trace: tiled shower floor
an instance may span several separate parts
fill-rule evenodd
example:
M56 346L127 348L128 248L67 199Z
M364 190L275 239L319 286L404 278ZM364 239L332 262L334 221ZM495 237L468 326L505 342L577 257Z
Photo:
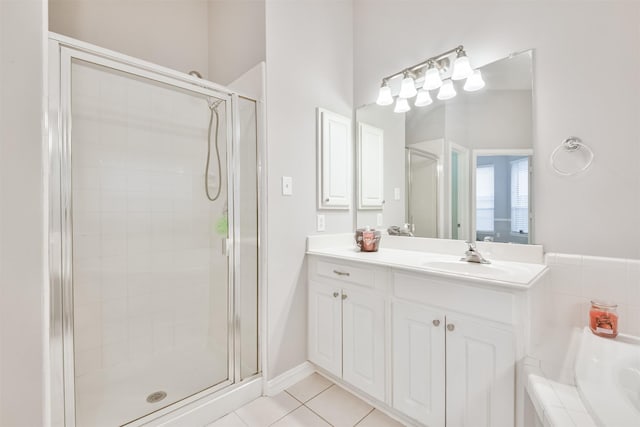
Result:
M272 397L261 397L214 422L206 427L265 427L269 426L280 427L326 427L330 426L339 427L400 427L404 424L399 423L345 390L318 374L314 374L277 395Z

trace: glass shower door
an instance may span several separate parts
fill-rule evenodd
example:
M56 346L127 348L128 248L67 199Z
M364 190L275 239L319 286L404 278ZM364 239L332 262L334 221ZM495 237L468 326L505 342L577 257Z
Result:
M232 380L230 358L230 327L232 323L229 258L225 252L226 240L230 235L229 187L227 153L230 142L230 97L184 89L91 63L74 59L71 64L70 104L71 126L69 151L72 218L72 293L75 408L76 426L111 426L125 424L201 391ZM207 155L209 167L205 185Z

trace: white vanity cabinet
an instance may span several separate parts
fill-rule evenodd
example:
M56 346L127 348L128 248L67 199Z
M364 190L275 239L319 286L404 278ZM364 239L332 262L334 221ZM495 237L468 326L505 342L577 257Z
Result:
M370 268L312 258L309 264L309 283L308 356L310 361L334 375L381 401L385 401L385 317L386 313L385 297L376 286L383 286L379 270Z
M421 269L415 265L423 256L412 252L387 250L387 254L360 255L364 261L358 261L352 251L345 251L343 259L337 258L336 251L326 250L331 255L309 254L309 360L341 380L363 391L406 419L406 423L435 427L506 427L521 426L521 395L516 393L518 361L524 356L534 333L529 325L534 284L545 274L545 265L496 263L491 268L456 264L461 271L509 270L522 271L531 267L531 274L512 282Z
M459 426L489 427L494 426L512 426L514 422L515 362L515 341L511 332L487 326L481 321L447 314L440 309L403 302L395 302L393 308L394 339L393 352L393 407L430 427Z

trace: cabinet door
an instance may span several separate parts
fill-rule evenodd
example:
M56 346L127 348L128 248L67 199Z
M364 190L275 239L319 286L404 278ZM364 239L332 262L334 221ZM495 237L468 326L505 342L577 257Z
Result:
M384 134L383 130L363 123L358 123L358 139L357 143L358 165L358 195L359 209L382 209L384 201Z
M338 377L342 375L342 337L340 289L326 284L320 284L312 282L309 286L308 305L308 356L310 361L325 369Z
M427 307L398 302L393 305L393 407L426 425L433 427L443 427L445 422L445 317L441 312Z
M446 367L447 427L510 427L514 426L515 384L515 345L513 333L494 328L478 321L447 316L446 351Z
M374 293L370 292L345 289L343 293L343 379L351 384L381 401L385 401L385 303L384 298Z
M352 150L351 119L323 109L318 109L319 151L318 156L320 163L318 181L320 185L319 192L319 208L330 209L349 209L351 201L351 154Z

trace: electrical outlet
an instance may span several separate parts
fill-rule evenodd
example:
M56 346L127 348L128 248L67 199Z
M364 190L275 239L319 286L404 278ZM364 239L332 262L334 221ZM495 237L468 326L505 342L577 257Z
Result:
M321 232L325 231L325 215L323 215L319 214L318 216L317 214L317 231Z
M293 194L292 191L292 177L283 176L282 179L282 195L289 196Z
M376 217L377 225L378 226L382 226L383 224L383 215L382 213L378 213Z
M400 188L394 188L394 200L398 201L399 199L400 201L401 195Z

